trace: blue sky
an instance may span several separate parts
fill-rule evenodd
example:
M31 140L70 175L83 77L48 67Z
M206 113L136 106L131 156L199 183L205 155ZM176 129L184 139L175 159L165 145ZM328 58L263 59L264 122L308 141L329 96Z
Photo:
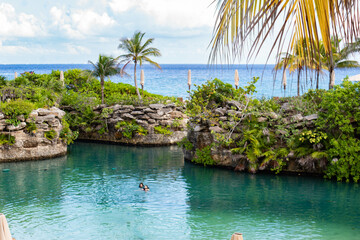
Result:
M99 53L116 56L121 53L117 48L120 37L131 37L136 30L147 32L145 36L155 38L154 46L160 49L162 56L156 60L161 63L207 63L212 32L214 22L215 6L211 4L212 0L64 0L60 1L46 0L2 0L0 4L0 64L61 63L85 63L89 60L96 60Z

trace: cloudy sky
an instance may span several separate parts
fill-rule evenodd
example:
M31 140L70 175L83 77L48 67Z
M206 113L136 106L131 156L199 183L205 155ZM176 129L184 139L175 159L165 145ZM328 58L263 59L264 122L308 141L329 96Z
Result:
M212 32L215 17L215 5L211 5L213 0L63 0L59 1L47 0L2 0L0 4L0 64L87 63L89 59L95 61L99 53L116 56L121 53L117 48L120 37L130 37L137 30L147 32L145 36L155 38L154 46L160 49L163 56L156 60L160 63L207 63ZM262 63L260 58L257 63Z

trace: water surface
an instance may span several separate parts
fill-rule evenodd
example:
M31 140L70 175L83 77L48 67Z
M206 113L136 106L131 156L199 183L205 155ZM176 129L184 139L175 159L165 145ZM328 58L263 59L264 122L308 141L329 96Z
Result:
M243 232L245 240L260 239L278 240L297 239L338 239L351 240L360 239L360 187L356 184L339 183L316 178L291 176L253 175L222 169L205 168L184 162L181 150L176 147L145 148L85 143L77 143L70 147L68 157L36 162L10 163L0 164L0 169L8 168L11 172L0 172L0 212L6 214L13 236L18 240L94 239L155 240L170 239L187 240L230 239L232 232ZM138 188L139 181L149 185L151 192L142 192Z

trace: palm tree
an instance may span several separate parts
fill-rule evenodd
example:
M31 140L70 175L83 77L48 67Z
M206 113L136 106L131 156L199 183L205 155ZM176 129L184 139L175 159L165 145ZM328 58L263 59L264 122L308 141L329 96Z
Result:
M125 63L122 69L122 72L130 62L134 62L134 82L137 94L139 99L141 100L141 96L139 90L138 90L136 74L137 66L137 62L142 67L143 62L147 62L156 67L161 69L160 65L149 58L151 56L157 57L161 55L160 51L156 48L152 47L148 47L154 42L154 38L150 38L145 41L145 43L141 43L145 34L138 31L134 33L133 37L131 39L125 38L120 39L120 43L118 48L124 50L127 54L120 55L121 63Z
M253 57L257 55L264 44L268 36L274 33L276 38L270 50L269 55L274 51L280 53L285 43L289 40L288 45L288 49L293 49L295 44L301 39L306 39L305 46L308 50L299 52L303 58L311 60L315 55L320 41L322 39L326 55L329 56L330 66L334 62L331 41L331 35L337 35L346 36L346 42L354 41L359 34L360 30L360 5L359 0L253 0L246 1L230 0L215 0L218 4L218 12L212 42L212 48L209 60L215 63L218 57L233 60L240 56L242 48L246 42L250 42L250 49L248 57ZM330 89L333 84L329 84Z
M330 86L328 87L332 88L334 86L335 82L335 69L338 68L355 68L360 67L360 65L357 61L353 60L349 60L349 56L355 52L359 52L360 48L360 41L358 38L355 42L346 44L343 48L339 47L342 40L334 37L332 37L331 41L332 49L333 61L330 61L330 58L325 54L324 47L321 46L323 44L320 44L320 50L322 57L323 55L322 61L325 69L329 71L330 78L329 82Z
M101 82L101 100L103 105L104 103L104 81L105 77L112 76L118 74L120 71L117 62L117 58L114 58L99 54L99 58L97 63L94 63L91 61L88 62L93 65L94 69L91 73L94 77L99 77Z

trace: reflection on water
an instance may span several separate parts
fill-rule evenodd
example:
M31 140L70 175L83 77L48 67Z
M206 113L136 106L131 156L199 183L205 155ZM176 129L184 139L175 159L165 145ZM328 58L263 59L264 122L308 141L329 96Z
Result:
M359 185L332 182L321 179L289 176L257 175L243 174L221 169L205 168L184 162L181 150L176 147L145 148L83 143L71 145L68 157L36 162L10 163L0 164L0 169L8 168L11 172L0 172L0 211L6 214L13 234L18 240L45 239L141 239L229 239L232 233L238 231L243 232L246 240L253 239L360 239L360 213L358 201L360 194ZM140 181L150 186L150 192L143 192L137 188Z

